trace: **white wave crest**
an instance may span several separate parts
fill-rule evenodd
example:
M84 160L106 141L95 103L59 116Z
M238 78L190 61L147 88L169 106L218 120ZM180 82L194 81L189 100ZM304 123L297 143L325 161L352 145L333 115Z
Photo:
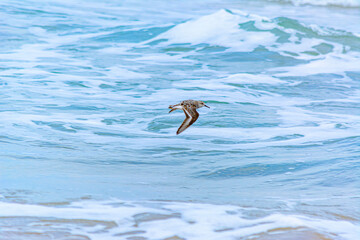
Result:
M237 51L250 51L262 44L267 45L274 42L277 38L272 33L266 32L251 32L243 30L238 27L240 23L249 21L248 15L239 11L234 14L232 12L222 9L212 14L201 17L197 19L188 21L184 23L179 24L165 33L161 34L155 38L151 39L151 41L162 39L167 39L167 44L188 43L195 44L211 44L211 45L227 47ZM266 23L261 24L266 26Z
M220 205L189 203L166 202L151 202L139 203L110 201L106 202L84 201L62 206L49 206L0 202L0 217L14 221L18 217L32 217L30 221L20 221L18 225L8 226L1 226L2 230L20 234L23 230L30 226L34 232L40 235L52 229L52 234L64 232L94 239L118 239L122 237L128 237L146 239L210 239L230 239L268 234L278 234L287 231L290 237L292 232L307 231L324 234L324 236L336 235L344 239L356 239L360 234L360 226L350 221L338 220L329 220L299 215L289 215L278 213L267 215L262 214L256 218L250 218L243 215L247 208L230 205Z

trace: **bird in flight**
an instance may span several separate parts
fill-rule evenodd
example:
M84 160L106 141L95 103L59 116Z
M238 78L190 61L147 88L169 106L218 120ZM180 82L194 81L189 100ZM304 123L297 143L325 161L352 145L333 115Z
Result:
M194 100L185 100L181 102L181 103L169 106L170 111L168 112L170 113L175 110L180 109L184 110L185 115L185 119L177 131L177 135L184 131L185 130L189 127L198 119L199 115L199 113L195 110L204 106L208 108L211 108L202 101Z

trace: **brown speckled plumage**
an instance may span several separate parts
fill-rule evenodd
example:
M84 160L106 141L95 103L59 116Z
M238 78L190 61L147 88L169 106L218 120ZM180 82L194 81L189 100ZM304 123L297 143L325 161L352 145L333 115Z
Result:
M169 113L177 109L182 109L184 112L186 117L185 119L177 131L177 134L179 134L185 130L189 127L198 119L199 115L199 113L195 110L204 106L209 108L203 101L193 100L185 100L181 102L181 103L169 106L170 110Z

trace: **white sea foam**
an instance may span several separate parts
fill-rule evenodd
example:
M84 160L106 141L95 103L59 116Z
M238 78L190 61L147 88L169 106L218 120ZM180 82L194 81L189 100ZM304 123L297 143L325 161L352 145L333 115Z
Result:
M298 228L315 232L319 232L328 236L335 234L343 239L355 240L360 233L360 226L353 222L342 220L330 220L299 215L273 213L264 217L250 218L243 215L246 208L230 205L220 205L189 203L165 202L150 202L140 203L109 201L105 202L83 201L68 205L55 207L36 205L0 202L0 216L4 219L8 218L16 221L16 217L33 217L33 219L27 222L28 226L32 226L32 231L40 233L50 231L57 231L60 227L62 232L67 232L96 239L119 239L119 236L134 237L142 237L146 239L163 239L176 236L181 238L190 239L232 239L242 237L256 236L260 234L267 234L270 230L274 234L283 232L285 228L292 229ZM17 229L17 225L9 225L1 229L21 234L24 227ZM64 219L71 220L81 219L87 221L90 225L94 220L94 225L90 227L78 222L63 221ZM56 220L48 221L49 217ZM117 224L108 224L113 222Z
M119 66L114 66L107 69L110 70L106 72L109 77L117 79L119 78L122 79L143 78L149 78L150 76L149 74L141 73L134 71L130 71L128 67L127 68Z
M347 71L358 71L360 64L360 56L358 53L350 52L346 54L329 54L318 59L310 61L309 63L296 65L297 66L285 67L279 67L271 69L281 73L274 74L279 77L284 76L304 76L325 73L330 73L343 74Z
M186 80L174 83L173 85L177 88L201 88L209 90L215 90L219 93L221 92L219 91L234 92L229 94L233 95L235 91L239 99L242 98L247 98L247 95L244 94L244 92L239 91L239 85L262 85L264 84L269 85L273 85L284 84L288 82L267 75L261 74L257 75L253 74L240 73L238 74L234 74L223 78L208 80ZM230 97L227 93L226 96ZM217 94L215 95L221 96Z
M237 74L231 75L221 80L225 82L226 82L242 84L276 84L282 84L287 83L284 81L271 76L260 74L261 75L250 74L240 73L242 74Z
M350 7L360 7L360 2L357 0L269 0L271 1L290 2L294 4L295 5L301 5L305 4L323 6L331 6Z
M174 64L193 63L194 61L190 59L183 58L183 56L181 55L173 55L175 56L160 54L148 54L150 55L141 56L137 58L136 59L137 62L147 62L155 64L155 62L158 66L158 64L163 65Z
M272 85L283 84L287 82L270 76L261 74L257 75L253 74L239 73L240 74L235 74L228 76L224 78L208 80L193 80L177 82L174 83L174 86L179 87L199 87L207 89L217 90L234 89L239 88L228 84L246 84L255 85L268 84Z

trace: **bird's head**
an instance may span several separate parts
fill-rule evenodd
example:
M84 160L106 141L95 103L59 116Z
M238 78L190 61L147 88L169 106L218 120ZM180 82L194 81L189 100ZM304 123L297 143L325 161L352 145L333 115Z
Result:
M210 108L210 107L206 105L203 101L199 101L199 107L203 107L204 106L208 108Z

